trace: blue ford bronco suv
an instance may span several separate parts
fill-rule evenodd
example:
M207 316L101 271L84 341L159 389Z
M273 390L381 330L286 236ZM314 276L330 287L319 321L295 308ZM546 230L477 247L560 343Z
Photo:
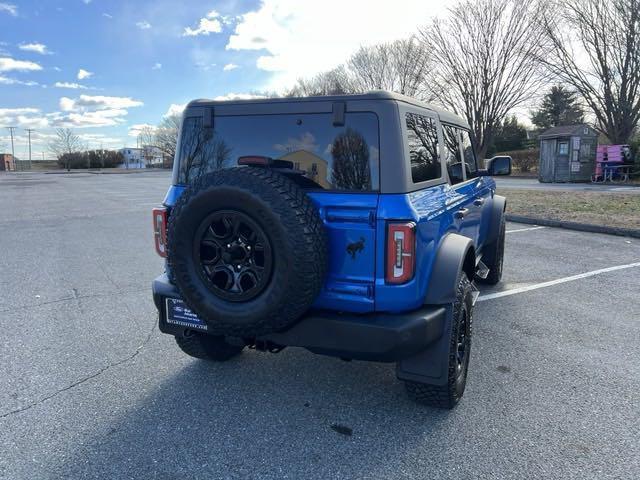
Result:
M505 230L505 198L497 195L491 175L508 175L511 170L510 158L502 156L480 169L472 147L468 125L458 117L408 97L383 91L359 95L216 102L207 100L192 101L185 109L173 169L173 180L161 208L153 209L155 248L166 260L166 272L153 281L153 298L158 309L160 331L174 336L179 347L193 357L223 361L240 354L245 346L275 353L291 345L338 358L396 363L396 373L416 402L452 409L463 396L469 364L474 303L478 295L473 281L495 284L501 280Z

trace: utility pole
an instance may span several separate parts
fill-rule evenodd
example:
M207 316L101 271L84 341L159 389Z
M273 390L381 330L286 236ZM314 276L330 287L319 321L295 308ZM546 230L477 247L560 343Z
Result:
M14 170L16 170L17 166L14 149L14 130L17 128L13 126L9 126L11 127L7 127L10 132L11 139L12 157L13 162L14 166Z
M31 169L32 154L31 149L31 133L35 130L31 129L25 129L28 133L29 154L29 169Z

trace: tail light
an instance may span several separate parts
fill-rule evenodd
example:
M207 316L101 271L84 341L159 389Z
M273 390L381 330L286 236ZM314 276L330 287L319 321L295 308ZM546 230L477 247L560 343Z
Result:
M167 227L167 220L168 216L166 207L159 207L152 210L153 218L153 226L155 249L159 256L163 257L167 257L167 237L166 233Z
M393 284L402 284L407 282L413 278L415 267L415 234L416 224L413 222L406 222L402 223L387 223L387 245L386 268L386 283Z

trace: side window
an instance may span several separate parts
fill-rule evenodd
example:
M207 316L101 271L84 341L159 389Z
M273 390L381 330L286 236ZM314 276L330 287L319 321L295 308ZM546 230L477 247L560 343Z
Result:
M443 125L443 129L445 146L445 155L447 170L452 184L456 184L462 182L464 179L463 175L462 160L459 138L459 130L449 125Z
M432 118L425 116L412 113L406 113L406 120L411 171L413 183L418 183L441 178L441 165L438 151L439 149L436 122Z
M477 160L474 152L473 147L471 140L469 131L465 130L462 130L462 143L463 153L467 179L477 177L478 168L477 165Z
M569 143L567 142L559 142L558 145L558 154L561 155L568 155L569 147Z

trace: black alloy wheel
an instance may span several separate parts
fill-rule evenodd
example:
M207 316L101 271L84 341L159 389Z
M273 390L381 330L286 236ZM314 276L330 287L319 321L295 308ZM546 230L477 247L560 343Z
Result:
M235 210L221 210L211 214L202 222L195 236L194 252L196 261L200 264L202 277L212 293L224 300L235 302L243 302L253 299L262 292L270 279L273 266L271 243L261 227L246 214Z

